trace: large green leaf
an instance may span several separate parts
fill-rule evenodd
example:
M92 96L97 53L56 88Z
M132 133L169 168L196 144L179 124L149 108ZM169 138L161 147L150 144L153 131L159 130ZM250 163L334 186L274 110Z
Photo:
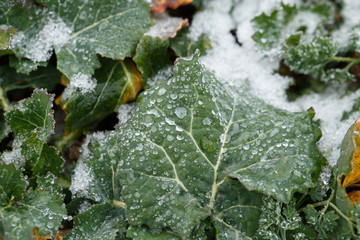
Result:
M33 239L33 230L37 228L40 235L50 235L54 236L63 218L66 214L66 210L62 207L63 201L59 195L50 193L46 191L40 191L36 190L34 191L29 191L24 194L24 197L21 201L10 204L7 206L0 209L1 224L0 225L0 235L4 240L19 239L29 240Z
M249 190L255 190L270 195L283 202L288 202L294 192L305 192L307 188L315 186L321 166L326 162L315 145L321 134L312 125L312 114L307 112L301 113L290 113L275 108L241 90L231 93L200 65L196 58L189 60L179 60L175 67L173 77L166 82L161 82L154 88L144 93L141 103L126 126L119 133L119 162L116 174L123 184L122 196L127 206L130 223L137 224L144 223L152 227L169 227L182 235L188 235L193 227L212 209L217 217L217 209L227 201L230 201L230 206L236 206L236 201L232 202L229 196L220 194L228 187L228 176L236 178ZM239 232L253 233L239 224ZM238 187L239 195L246 196L247 192ZM253 206L244 205L245 209L254 209L255 201Z
M63 159L57 155L55 148L47 145L47 139L54 131L54 123L52 106L53 96L46 93L46 91L36 89L31 97L21 101L11 110L5 115L6 119L8 125L15 134L16 140L21 141L21 154L26 158L26 166L32 170L34 174L44 174L49 171L56 175L62 172Z
M69 78L79 72L92 75L95 69L101 66L95 54L114 59L123 59L130 56L135 51L136 45L143 34L149 27L151 23L150 14L150 9L147 3L141 0L128 1L126 0L92 0L86 1L78 0L74 1L70 0L38 0L38 2L43 4L51 11L55 12L65 23L71 30L67 43L62 46L55 46L57 58L57 68Z
M96 87L91 91L84 92L81 88L73 87L75 79L70 84L63 94L62 103L63 109L67 112L66 125L66 130L69 132L75 129L82 128L90 128L111 113L112 113L122 104L135 99L138 93L142 88L142 82L141 75L136 68L135 64L130 60L126 59L125 61L118 60L118 61L103 58L101 61L103 67L95 71Z
M252 95L241 90L231 91L215 79L214 75L204 69L199 63L196 57L189 59L181 59L177 61L172 79L158 83L155 87L145 91L137 107L132 113L132 117L124 127L98 140L92 151L100 153L86 157L87 161L96 161L111 164L113 172L107 177L120 180L122 188L120 198L125 202L129 222L133 225L145 224L154 229L169 228L181 237L189 236L195 226L208 216L212 216L220 238L230 234L239 238L255 235L260 214L261 194L256 192L264 193L287 203L295 192L304 192L309 188L315 186L321 168L325 161L315 145L321 134L312 124L313 113L309 112L291 113L274 108ZM90 172L98 172L97 168L88 166ZM120 184L116 181L112 181L113 189Z

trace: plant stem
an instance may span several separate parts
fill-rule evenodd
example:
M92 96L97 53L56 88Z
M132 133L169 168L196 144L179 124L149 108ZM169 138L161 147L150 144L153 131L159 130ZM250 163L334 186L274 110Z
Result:
M4 95L4 92L2 88L0 86L0 98L2 109L3 107L4 112L8 112L9 110L10 104L8 100Z
M117 207L124 208L126 207L126 204L125 203L114 199L113 201L113 205Z
M356 228L356 225L351 221L350 220L350 219L339 210L336 205L335 205L331 202L329 202L329 205L342 217L348 222L348 224Z
M61 137L56 143L56 146L59 151L62 151L67 144L76 139L82 134L82 129L77 129L69 134L69 135Z
M328 60L333 61L344 62L359 63L360 63L360 59L356 58L344 57L334 57L336 56L328 58Z

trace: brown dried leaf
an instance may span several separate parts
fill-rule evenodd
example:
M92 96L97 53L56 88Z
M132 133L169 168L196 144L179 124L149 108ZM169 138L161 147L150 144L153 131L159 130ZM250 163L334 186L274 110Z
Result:
M154 12L162 13L168 8L176 9L177 8L182 5L187 5L194 1L192 0L149 0L146 2L148 2L151 8L151 11Z
M185 27L189 26L188 19L184 19L179 17L172 17L167 14L168 13L165 13L161 14L153 14L153 18L156 22L156 24L151 27L144 35L148 35L154 37L159 37L163 40L170 38L174 38L179 30Z

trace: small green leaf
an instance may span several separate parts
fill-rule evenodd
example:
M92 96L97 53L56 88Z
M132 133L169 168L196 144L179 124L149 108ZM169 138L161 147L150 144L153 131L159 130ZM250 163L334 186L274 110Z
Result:
M17 73L28 75L33 71L37 70L39 66L40 67L46 67L48 63L46 62L34 62L28 59L24 58L22 58L20 59L13 55L10 55L9 58L9 66L13 67L15 68Z
M53 194L46 191L40 191L36 190L34 191L29 191L24 194L24 198L20 201L6 207L0 209L0 214L2 221L0 224L0 235L4 240L19 239L29 240L33 239L32 231L37 228L40 235L50 235L54 236L61 224L61 222L67 211L62 207L63 201L59 195Z
M323 69L327 63L331 61L331 57L335 56L337 53L337 48L335 44L331 40L327 38L316 38L314 41L308 44L301 44L295 48L291 48L287 53L285 57L285 62L293 71L305 74L310 74L314 76L320 78L323 72Z
M151 230L145 227L138 227L130 225L125 236L130 237L134 240L157 239L155 240L180 240L181 238L174 233L173 233L169 231L155 230Z
M161 40L159 37L143 36L138 45L136 50L136 54L134 57L134 62L136 63L137 67L142 74L143 85L146 85L147 80L155 76L158 71L166 67L170 66L170 56L167 50L169 43L169 39Z
M11 200L16 199L18 200L21 199L26 186L26 182L21 172L21 170L16 169L14 165L8 165L0 164L0 187L1 191L0 198L0 205L2 206L6 206Z
M337 221L340 217L332 210L325 212L321 211L321 212L316 210L313 206L314 205L308 205L304 210L307 222L311 225L313 225L315 230L319 232L319 237L322 239L329 239L330 234L334 231L336 226L337 226Z
M47 146L47 139L54 131L54 123L52 106L53 96L46 93L46 91L36 89L30 98L21 101L11 110L5 115L7 123L11 129L15 134L16 139L21 142L21 152L26 160L26 166L32 170L34 174L45 174L49 171L57 175L62 172L63 159L59 157L55 149L55 148Z
M350 111L344 111L341 119L342 121L345 120L349 119L349 117L354 115L356 113L358 114L360 110L360 98L357 98L353 104L353 105ZM359 117L356 117L356 119L359 119Z
M103 58L101 61L103 67L95 71L96 87L91 91L84 92L81 88L73 87L71 81L66 90L65 88L61 102L62 108L67 112L66 123L66 131L68 132L80 128L88 128L90 129L109 114L114 112L120 105L135 99L138 93L142 88L142 82L141 75L132 61L128 59L124 61L117 61Z
M53 113L51 109L52 105L53 96L48 94L43 90L35 90L31 98L26 99L21 101L10 111L5 115L8 124L13 132L19 137L23 140L33 137L33 133L37 134L41 140L47 139L48 136L53 132L54 124Z
M16 33L16 29L15 28L5 27L5 30L4 27L0 26L0 50L5 50L9 48L10 42L11 37Z
M187 57L194 53L196 49L199 49L202 54L205 55L207 51L211 48L211 45L209 37L205 34L201 34L196 41L194 41L188 36L189 32L189 29L185 28L187 29L181 29L177 34L175 38L170 39L170 46L177 56L182 57Z
M23 89L28 87L35 88L45 88L49 91L54 91L56 84L60 83L61 73L53 66L49 65L48 67L41 67L36 71L32 72L28 75L18 74L13 68L6 66L0 66L0 77L2 80L0 83L1 86L6 93L13 90Z
M119 208L115 208L109 204L100 204L92 207L88 210L74 217L74 228L65 236L64 240L89 240L87 239L96 240L115 240L118 233L126 228L126 225L124 209Z

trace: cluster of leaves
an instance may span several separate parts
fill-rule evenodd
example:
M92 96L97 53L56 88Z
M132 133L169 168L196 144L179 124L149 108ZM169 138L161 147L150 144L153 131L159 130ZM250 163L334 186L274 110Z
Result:
M283 59L286 66L294 73L307 75L293 84L292 88L297 91L289 91L290 99L294 99L297 96L309 90L316 91L323 91L327 86L344 87L353 86L355 81L359 81L356 68L360 61L357 53L359 49L357 33L358 25L350 26L346 28L348 32L341 32L342 38L349 38L345 45L339 46L333 37L337 30L342 27L341 23L344 19L341 15L341 8L332 1L309 1L300 5L293 5L281 4L280 8L275 10L268 15L264 14L256 17L252 20L256 31L253 37L258 46L269 54L275 53L280 55ZM280 68L280 73L291 75L284 68ZM349 88L351 91L355 88Z
M184 0L174 1L113 0L63 1L47 0L26 1L9 0L0 2L0 89L1 113L0 198L1 210L0 239L181 239L340 239L358 239L360 228L360 206L351 202L346 191L355 187L358 182L359 123L351 127L344 140L341 157L332 174L328 173L329 187L317 180L328 163L315 145L322 134L313 122L314 113L312 108L305 112L291 113L271 106L242 88L228 88L199 63L199 51L204 55L211 45L207 36L202 35L195 41L189 37L189 29L180 29L186 20L179 20L168 33L155 36L162 21L178 21L166 13L159 18L159 12L192 2ZM324 35L329 34L333 14L336 10L330 3L318 1L298 7L282 4L280 9L268 16L264 14L254 19L255 25L261 30L254 35L254 40L266 50L281 49L286 64L293 70L325 81L332 68L327 65L336 61L356 63L358 59L339 56L340 50ZM318 16L320 24L312 29L303 26L290 35L284 32L292 29L297 15L304 12ZM119 122L113 130L93 132L101 128L100 122L119 110ZM83 140L86 134L76 163L69 161L68 149L74 142ZM348 74L349 65L339 70L335 68L338 74ZM194 1L193 6L200 9L203 1ZM61 124L61 117L62 109L66 113L65 123ZM158 74L172 68L172 74Z

